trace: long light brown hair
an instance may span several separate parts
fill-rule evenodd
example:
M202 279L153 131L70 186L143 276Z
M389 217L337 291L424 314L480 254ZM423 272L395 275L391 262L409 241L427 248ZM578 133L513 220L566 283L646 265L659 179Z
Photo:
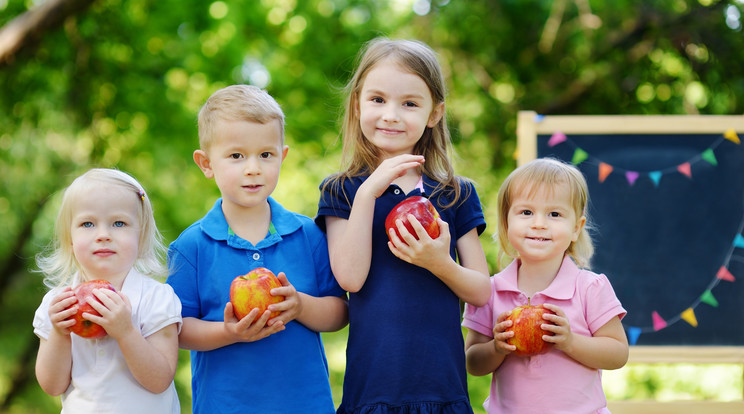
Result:
M345 88L345 103L341 129L341 136L343 144L342 159L342 171L326 181L323 187L324 192L328 187L341 189L345 179L369 174L374 171L382 160L379 149L362 134L359 116L359 97L367 74L379 62L392 60L402 68L419 77L425 82L432 96L434 106L444 103L447 93L443 74L435 52L425 43L415 40L396 40L380 37L367 42L357 56L355 72ZM459 182L463 178L455 176L453 167L450 161L453 150L445 114L433 128L426 127L422 136L413 148L413 153L425 156L425 161L419 171L438 182L437 190L445 190L454 192L453 202L443 208L449 207L461 198Z

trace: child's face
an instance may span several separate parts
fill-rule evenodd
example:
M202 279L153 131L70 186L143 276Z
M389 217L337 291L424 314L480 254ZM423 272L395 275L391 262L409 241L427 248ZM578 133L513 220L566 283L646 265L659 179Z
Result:
M396 155L412 153L414 147L423 134L425 128L435 126L444 113L444 103L434 104L431 94L425 82L420 77L405 70L398 64L391 60L383 60L374 66L365 77L359 97L359 114L361 130L365 137L381 150L385 159Z
M73 254L80 266L84 280L103 279L116 283L123 279L133 266L138 254L141 225L137 196L130 190L118 186L106 185L97 185L90 188L84 189L72 205L71 237Z
M509 242L519 254L520 259L524 262L538 263L553 260L561 260L571 243L577 240L585 221L585 217L577 217L570 199L568 185L560 184L553 187L539 186L532 195L529 191L523 190L515 195L508 212L507 229L507 234Z
M250 209L256 207L263 207L267 199L277 186L282 162L287 155L288 147L284 146L279 121L272 121L264 124L245 121L228 121L220 120L215 126L213 141L206 152L199 150L194 153L194 158L207 178L214 178L223 198L223 210L228 211Z

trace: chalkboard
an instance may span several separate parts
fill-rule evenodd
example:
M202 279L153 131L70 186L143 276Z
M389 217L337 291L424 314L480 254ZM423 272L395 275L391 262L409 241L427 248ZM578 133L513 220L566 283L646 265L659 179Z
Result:
M589 216L595 225L591 232L597 251L591 262L592 270L607 275L628 313L623 322L631 345L744 346L744 143L744 116L540 116L533 112L522 111L518 120L519 156L520 164L536 157L555 157L575 164L586 177L590 195Z

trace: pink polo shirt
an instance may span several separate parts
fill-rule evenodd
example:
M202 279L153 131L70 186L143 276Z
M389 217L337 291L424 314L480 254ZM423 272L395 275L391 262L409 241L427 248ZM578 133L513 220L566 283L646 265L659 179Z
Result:
M601 371L584 366L558 350L552 348L548 353L531 357L507 356L499 368L493 373L489 398L482 404L489 414L500 413L549 413L554 414L609 413L601 382ZM570 258L566 257L552 283L545 290L532 295L531 305L550 303L560 307L567 314L573 334L589 336L616 316L623 317L626 313L606 276L578 268ZM492 330L498 315L528 302L527 296L518 289L517 279L518 261L516 260L501 272L491 277L492 294L488 304L482 307L465 306L463 326L493 339Z

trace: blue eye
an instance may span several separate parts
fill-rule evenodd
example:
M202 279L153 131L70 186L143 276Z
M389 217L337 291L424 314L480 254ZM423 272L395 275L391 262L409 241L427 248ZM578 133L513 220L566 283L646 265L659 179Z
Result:
M115 221L113 224L114 227L125 227L126 225L127 224L123 221Z
M89 228L93 227L93 223L88 221L89 222L85 222L81 223L81 227L88 228Z

